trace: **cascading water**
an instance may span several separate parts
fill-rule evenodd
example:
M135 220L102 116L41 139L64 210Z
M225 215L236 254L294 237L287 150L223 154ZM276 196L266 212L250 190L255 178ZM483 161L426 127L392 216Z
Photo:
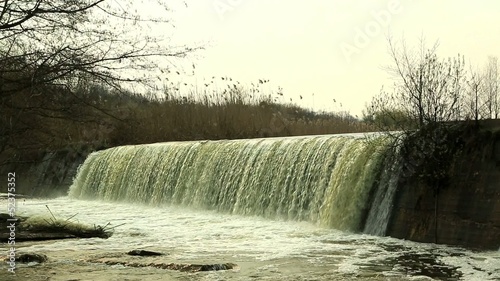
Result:
M364 231L371 234L384 235L390 210L392 194L395 188L394 171L394 160L388 145L389 140L383 136L369 135L332 135L261 139L183 142L160 143L144 145L118 147L92 153L81 167L73 184L70 188L70 197L84 199L119 200L155 204L174 204L216 210L235 214L252 215L282 219L310 221L325 226L348 231Z
M381 174L378 185L375 192L371 206L364 228L364 233L381 236L385 235L388 223L390 218L394 196L395 195L402 166L401 159L397 147L393 150L388 150L384 162L381 168L383 171Z

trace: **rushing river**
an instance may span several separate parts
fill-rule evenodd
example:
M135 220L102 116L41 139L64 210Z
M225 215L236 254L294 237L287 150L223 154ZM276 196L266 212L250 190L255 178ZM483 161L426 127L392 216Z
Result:
M46 207L47 204L57 218L68 218L76 214L72 220L88 224L104 225L109 222L114 226L119 225L110 239L76 239L40 242L16 243L17 251L44 253L50 258L45 264L17 264L16 276L8 274L6 263L1 266L0 280L433 280L500 280L500 251L476 252L460 248L429 244L424 244L390 238L343 232L308 222L274 220L260 217L233 215L199 209L174 207L166 205L149 206L142 204L107 202L96 200L85 201L65 197L51 200L19 200L17 204L18 215L50 215ZM98 258L112 258L125 261L146 259L141 257L131 257L123 254L134 249L144 249L162 252L169 255L147 259L162 260L169 263L197 263L208 264L232 262L239 266L234 270L190 273L149 267L134 267L119 265L110 265L94 262Z

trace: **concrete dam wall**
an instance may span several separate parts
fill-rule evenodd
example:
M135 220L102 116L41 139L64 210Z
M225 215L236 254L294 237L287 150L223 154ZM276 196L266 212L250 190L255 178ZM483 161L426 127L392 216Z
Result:
M464 246L470 248L498 250L500 245L500 134L490 132L487 138L469 144L450 164L450 185L436 193L417 178L400 176L384 148L385 141L374 143L360 138L327 136L208 142L174 143L115 148L89 156L90 151L69 150L40 153L36 162L11 164L0 167L3 174L16 171L17 193L37 197L66 196L77 175L78 168L88 159L87 167L79 172L87 173L73 189L74 198L109 200L135 200L146 202L148 198L138 198L134 188L142 188L141 194L152 193L154 201L185 205L200 204L210 209L241 214L258 215L275 219L307 220L324 226L377 235L384 235L416 241ZM122 173L132 173L141 162L141 173L150 176L130 176ZM111 166L122 162L118 168ZM262 209L262 203L268 204Z
M415 178L400 179L392 210L392 217L388 225L387 235L398 238L422 242L439 243L464 246L471 248L499 250L500 246L500 134L492 133L479 142L472 144L451 163L450 180L449 186L441 190L435 195L433 190Z

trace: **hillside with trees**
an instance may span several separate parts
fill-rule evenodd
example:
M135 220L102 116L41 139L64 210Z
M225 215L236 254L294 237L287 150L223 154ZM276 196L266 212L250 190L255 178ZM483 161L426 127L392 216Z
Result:
M163 87L159 95L155 80L175 70L175 61L183 59L203 46L190 46L162 45L165 36L149 36L148 31L152 24L170 25L168 18L140 16L133 8L134 1L123 2L120 6L104 0L64 1L5 1L0 4L0 113L0 163L32 161L40 152L62 149L78 149L83 146L91 150L120 145L168 141L245 138L357 132L374 130L371 126L357 120L346 112L332 113L317 113L291 104L278 103L276 98L284 95L279 89L274 92L262 92L259 86L267 82L261 79L253 88L245 88L236 83L228 84L223 88L196 90L187 95L181 94L174 88ZM167 1L157 1L157 8L167 15L170 11Z

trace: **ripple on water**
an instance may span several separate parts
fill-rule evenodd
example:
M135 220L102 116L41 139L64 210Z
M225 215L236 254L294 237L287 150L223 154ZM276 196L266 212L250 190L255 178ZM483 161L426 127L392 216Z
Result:
M76 268L87 265L76 262L84 256L116 254L139 248L169 253L168 258L174 261L190 263L205 262L213 263L232 262L240 265L238 272L193 275L191 280L208 280L212 277L227 280L330 280L402 278L409 280L413 278L424 279L429 277L438 280L500 280L500 252L474 252L463 249L430 244L422 244L390 238L348 233L322 228L304 222L274 221L256 217L247 217L217 213L212 211L194 210L168 206L154 207L130 204L73 200L64 197L52 200L27 200L18 207L19 215L48 214L46 204L57 217L67 218L77 213L75 219L82 223L105 225L108 221L113 226L126 223L115 229L114 235L108 239L86 239L31 243L19 247L24 251L46 252L54 264L69 264ZM144 271L104 267L101 273L122 271L145 275ZM182 279L184 275L174 275ZM151 274L158 271L151 269Z

